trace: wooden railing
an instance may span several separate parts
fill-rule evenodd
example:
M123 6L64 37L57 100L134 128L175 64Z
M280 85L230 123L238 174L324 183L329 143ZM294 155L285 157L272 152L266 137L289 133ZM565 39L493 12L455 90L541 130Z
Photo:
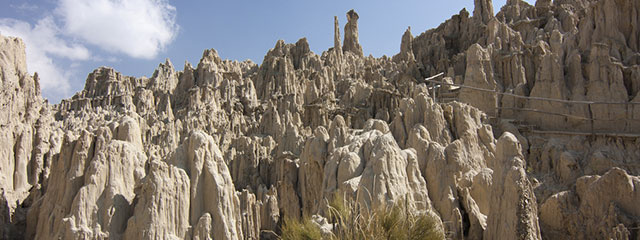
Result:
M524 99L527 101L539 101L560 103L572 105L586 105L588 116L580 116L563 113L545 111L540 109L512 107L496 107L496 111L505 110L536 113L539 114L560 116L577 120L588 121L590 128L590 132L570 131L554 131L530 130L535 133L542 134L573 135L627 137L640 138L640 133L634 133L626 132L622 133L610 132L599 132L595 127L595 121L604 122L625 121L626 123L633 122L640 130L640 120L629 116L629 111L633 112L633 107L640 104L640 102L632 102L628 101L622 102L600 101L588 101L570 100L527 96L519 95L511 93L476 87L460 84L450 83L434 80L444 75L441 73L434 76L424 79L424 83L432 83L429 89L436 102L441 102L438 98L438 96L444 86L453 86L462 89L467 89L499 95L512 97L518 99ZM625 119L610 119L594 118L593 115L592 107L597 105L624 105L627 112ZM490 116L498 119L502 118L498 112L497 116Z

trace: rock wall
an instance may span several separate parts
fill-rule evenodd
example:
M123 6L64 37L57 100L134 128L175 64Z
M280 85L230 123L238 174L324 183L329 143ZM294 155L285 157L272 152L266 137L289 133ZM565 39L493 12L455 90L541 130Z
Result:
M19 221L23 226L26 219L26 210L31 205L31 200L27 200L31 186L43 184L48 177L48 169L52 156L48 153L50 148L55 152L60 146L60 138L55 137L53 132L58 132L49 125L53 120L51 116L52 107L41 97L38 74L32 76L27 73L25 46L21 39L1 36L0 42L0 143L0 188L2 192L0 196L0 206L3 210L0 215L0 238L13 238L22 234L24 227L10 224Z
M458 99L479 108L494 117L517 119L537 126L542 130L559 130L572 129L585 132L623 133L630 132L638 133L638 118L636 114L638 94L635 83L637 79L638 5L637 1L537 1L534 7L524 1L508 1L494 17L491 1L475 1L476 7L471 17L465 9L437 28L419 35L413 42L413 50L416 58L424 68L421 72L426 76L444 72L461 84L521 96L526 99L463 88ZM564 102L544 100L539 98L559 100ZM584 102L597 102L590 105Z
M392 58L364 57L357 35L358 13L349 11L341 46L338 21L334 18L334 47L319 55L311 51L306 38L290 44L278 40L260 64L223 60L214 49L205 50L196 68L187 62L179 72L168 59L149 78L124 76L112 68L100 67L88 75L84 90L54 106L41 98L37 74L31 76L26 72L24 46L18 38L0 37L1 109L0 180L0 238L53 239L250 239L278 237L284 219L327 218L328 202L339 195L369 209L401 204L412 211L437 215L450 239L637 238L640 215L638 211L638 139L594 136L570 137L522 132L508 120L495 122L492 117L513 118L544 129L590 130L590 122L566 115L615 119L594 122L596 130L633 131L637 126L626 120L639 116L638 109L596 105L589 106L529 101L509 96L461 90L458 101L441 103L422 79L443 71L452 82L523 96L575 100L628 102L638 98L638 43L636 2L624 0L575 1L538 1L534 7L519 0L509 1L494 17L492 1L478 1L472 17L465 9L438 27L414 37L409 29L403 34L399 53ZM544 116L517 109L551 110L564 115Z

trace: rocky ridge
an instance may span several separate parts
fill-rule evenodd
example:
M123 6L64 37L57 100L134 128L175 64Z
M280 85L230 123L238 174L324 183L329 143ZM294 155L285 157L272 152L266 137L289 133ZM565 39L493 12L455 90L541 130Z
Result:
M423 79L443 71L450 82L528 97L575 101L638 102L640 34L637 30L640 4L631 0L538 0L534 7L520 0L511 0L494 16L491 0L476 0L472 17L465 9L440 26L414 37L409 28L401 38L400 52L394 57L364 57L358 38L358 13L349 10L341 46L339 22L334 18L334 47L319 55L312 52L305 38L291 45L279 40L260 64L223 60L214 49L206 50L196 68L188 63L178 72L169 60L159 66L150 78L127 77L106 66L89 73L84 90L54 106L41 98L37 75L31 76L26 72L24 45L20 39L2 36L0 43L1 114L0 189L0 238L38 239L253 239L274 237L279 233L283 218L326 217L327 201L337 194L372 208L404 203L412 211L437 214L449 239L541 239L589 238L633 239L640 236L638 144L637 138L601 136L563 136L521 131L511 122L494 119L516 119L546 130L568 129L637 133L637 105L575 105L559 102L545 103L461 88L458 101L442 103ZM542 115L517 109L535 109L558 114ZM595 118L594 123L566 115Z

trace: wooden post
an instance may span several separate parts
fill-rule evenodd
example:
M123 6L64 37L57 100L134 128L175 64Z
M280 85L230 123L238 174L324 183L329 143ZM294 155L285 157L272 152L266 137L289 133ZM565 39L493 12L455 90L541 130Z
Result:
M436 97L436 89L437 85L435 82L432 88L432 93L434 101L435 102L437 103L438 101Z
M445 84L443 80L442 83L441 82L439 89L438 87L438 92L439 102L443 102L442 95L443 90L442 90L445 86Z
M591 133L593 135L595 135L594 124L593 114L592 109L592 105L590 102L588 105L589 117L590 121Z
M626 109L625 116L625 126L624 131L626 132L630 132L632 131L630 123L630 119L631 119L629 116L629 104L627 101L625 104L625 111Z

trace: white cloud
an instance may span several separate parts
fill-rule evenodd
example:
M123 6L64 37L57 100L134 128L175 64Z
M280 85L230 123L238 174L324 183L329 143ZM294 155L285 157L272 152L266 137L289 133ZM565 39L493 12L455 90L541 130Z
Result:
M148 59L153 58L175 39L179 27L176 23L176 9L165 0L55 0L55 10L45 12L44 16L34 25L25 21L7 18L0 20L0 34L21 37L26 44L27 66L30 73L38 72L40 77L43 95L56 102L62 98L69 96L72 87L69 81L76 77L75 73L84 61L109 62L115 62L120 60L114 56L104 56L92 55L84 44L91 44L113 53L123 53L131 57ZM10 5L14 9L24 11L34 11L38 6L24 3L20 5Z
M165 0L95 0L91 1L81 0L60 0L56 13L61 16L64 23L64 29L66 33L79 38L89 43L100 47L107 51L124 53L132 57L149 59L153 58L169 44L173 41L178 31L178 26L175 19L177 10Z
M70 80L73 74L73 68L63 67L54 63L54 57L65 58L74 61L83 60L87 60L90 56L89 50L80 44L70 43L60 37L61 33L51 17L45 17L37 22L34 26L26 22L13 19L0 19L0 33L3 35L14 36L22 38L26 46L27 67L30 73L38 72L41 80L40 84L44 95L52 100L56 101L69 95L70 85Z
M61 57L67 58L73 60L87 60L90 55L88 50L82 45L74 43L67 43L67 40L60 39L60 31L51 17L45 17L36 24L31 34L34 38L29 40L39 48L43 48L45 52Z

